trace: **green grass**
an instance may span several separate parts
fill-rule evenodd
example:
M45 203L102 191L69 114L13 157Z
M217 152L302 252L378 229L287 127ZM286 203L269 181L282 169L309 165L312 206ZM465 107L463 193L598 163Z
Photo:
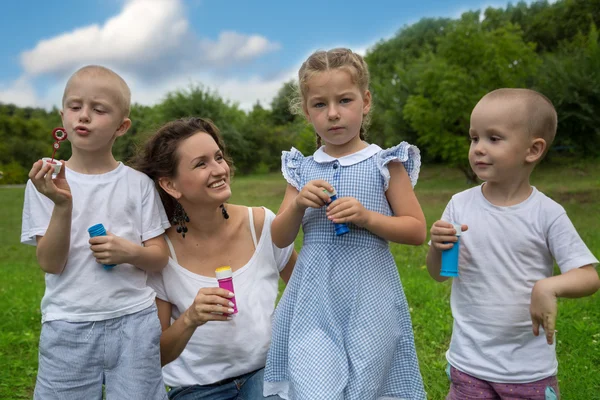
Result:
M40 328L40 313L39 306L44 287L43 274L36 264L34 247L19 244L23 190L18 188L0 188L0 238L0 273L2 277L0 288L0 363L0 399L31 399L37 367L37 346ZM450 338L452 321L449 305L450 282L438 283L429 278L424 263L427 246L413 247L393 244L392 248L410 306L421 369L430 400L444 399L448 389L448 383L444 370L446 363L444 355ZM597 375L600 362L600 294L591 297L573 300L559 299L559 316L557 326L560 389L563 398L579 400L600 399L600 380ZM596 256L600 256L600 232L598 228L600 212L600 165L579 165L575 168L543 166L536 171L532 180L539 189L563 205L581 236ZM417 188L417 194L426 216L429 225L439 218L447 202L453 194L468 187L461 172L439 167L423 169ZM233 185L233 203L258 206L263 205L276 212L285 191L285 183L279 174L244 177L235 177ZM301 243L300 237L296 242L298 250Z

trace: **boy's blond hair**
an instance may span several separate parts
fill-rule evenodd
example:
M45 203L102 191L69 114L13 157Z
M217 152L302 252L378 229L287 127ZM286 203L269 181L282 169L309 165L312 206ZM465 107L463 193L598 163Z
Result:
M530 89L514 88L502 88L493 91L485 95L481 100L498 100L496 99L519 101L524 105L527 118L527 131L531 138L540 138L544 139L546 143L546 147L540 159L543 159L550 147L556 135L557 129L557 113L552 103L547 97L540 93Z
M101 78L113 81L113 87L117 96L118 105L122 113L125 118L129 117L131 104L131 93L129 87L122 77L110 69L99 65L89 65L81 68L71 75L65 86L62 100L63 108L65 102L68 90L72 82L76 79L83 77Z

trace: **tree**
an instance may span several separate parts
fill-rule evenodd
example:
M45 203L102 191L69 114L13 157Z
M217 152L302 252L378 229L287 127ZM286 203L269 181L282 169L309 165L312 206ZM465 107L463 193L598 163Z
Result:
M558 133L556 139L555 148L560 147L570 148L581 157L600 157L600 90L600 56L599 35L595 24L591 24L588 36L579 34L572 43L564 43L556 53L547 54L535 87L551 99L558 113Z
M290 103L297 95L297 88L294 80L290 80L284 84L272 101L271 104L271 112L272 122L276 125L285 125L294 122L297 116L290 111Z
M368 131L368 139L385 147L393 146L402 140L414 142L416 138L416 133L404 118L403 111L407 99L415 89L415 79L410 66L425 53L436 50L439 37L444 35L451 19L437 19L425 18L412 25L403 27L393 38L378 43L366 54L366 60L369 66L371 81L370 87L373 93L372 116L371 125Z
M460 20L453 23L445 36L439 38L437 52L430 51L412 66L416 80L416 91L408 97L404 111L404 116L418 135L418 142L428 154L450 165L459 167L465 174L469 180L474 180L475 176L469 167L467 157L469 145L468 134L470 113L477 102L486 92L502 87L527 87L531 77L537 71L540 61L535 51L535 44L523 42L521 29L510 23L492 30L486 30L480 22L478 12L464 13Z

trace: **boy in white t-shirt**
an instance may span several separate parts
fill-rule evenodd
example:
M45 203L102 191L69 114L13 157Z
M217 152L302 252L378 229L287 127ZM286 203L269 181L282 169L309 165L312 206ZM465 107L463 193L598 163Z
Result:
M104 383L107 399L167 399L160 366L159 340L161 331L154 301L155 293L146 284L147 272L160 271L168 261L168 249L161 235L170 225L153 183L147 176L116 161L112 153L113 142L129 130L130 91L123 79L113 71L99 66L86 66L71 75L64 92L61 115L72 149L72 155L54 179L51 172L52 166L36 162L30 172L25 194L21 239L23 243L37 245L36 255L40 266L46 273L46 290L41 304L42 322L39 349L39 366L34 399L84 399L101 398ZM88 228L101 222L109 233L105 236L89 238ZM102 266L116 264L112 269Z
M484 184L453 195L442 216L431 228L431 245L427 257L428 272L436 281L448 279L440 275L442 251L451 248L457 239L452 223L461 224L461 231L469 231L460 237L459 276L452 283L451 306L454 319L452 338L447 356L451 386L447 399L505 398L549 399L558 397L556 357L554 339L558 297L572 298L593 295L600 286L600 282L594 266L598 261L582 241L562 207L530 185L530 173L546 153L556 134L557 116L551 102L541 94L528 89L499 89L485 95L471 113L469 163ZM561 270L561 275L552 276L554 259ZM540 325L546 335L539 335Z

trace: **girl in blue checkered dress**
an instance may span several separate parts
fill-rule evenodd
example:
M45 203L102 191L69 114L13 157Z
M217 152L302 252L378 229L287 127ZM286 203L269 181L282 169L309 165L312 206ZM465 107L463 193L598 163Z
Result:
M288 185L279 213L272 225L272 238L279 248L294 242L302 224L304 235L303 245L294 272L276 311L265 373L264 395L277 394L285 399L304 400L327 400L426 399L416 353L408 307L388 241L421 246L427 236L425 218L413 190L421 166L418 148L404 142L387 150L363 141L364 121L371 107L371 95L368 89L368 70L363 58L347 49L314 52L299 70L300 107L316 131L319 148L312 156L304 157L296 148L282 154L282 170ZM346 234L337 224L346 224L349 230ZM330 195L336 192L338 198L332 202Z

